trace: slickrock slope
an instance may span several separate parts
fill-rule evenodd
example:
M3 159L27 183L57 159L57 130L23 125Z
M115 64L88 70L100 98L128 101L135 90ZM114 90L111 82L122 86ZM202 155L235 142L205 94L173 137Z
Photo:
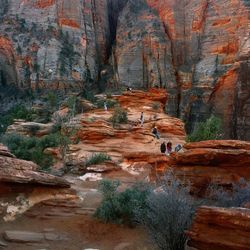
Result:
M192 183L192 191L196 194L203 195L209 184L213 184L227 187L231 187L233 183L238 182L242 177L248 181L250 180L250 143L242 141L216 141L208 141L184 144L185 151L177 154L173 153L171 156L170 165L178 177Z
M97 152L104 152L111 156L114 160L119 162L122 168L132 173L137 172L137 174L148 169L158 168L163 170L169 160L167 156L160 153L160 142L172 140L174 146L179 143L184 144L185 134L184 125L179 119L171 117L165 114L163 110L163 106L167 98L167 95L164 89L152 89L147 92L137 91L127 92L120 96L115 97L120 104L128 113L128 124L121 124L114 128L109 120L113 113L113 109L107 111L101 110L90 111L78 116L79 122L79 129L77 135L80 139L80 144L72 146L70 156L74 164L80 164L84 162L87 156ZM160 140L155 139L151 131L153 126L157 126L159 132L161 136ZM143 110L145 120L143 128L140 125L139 118ZM154 105L158 107L156 111Z
M250 229L250 210L242 208L228 208L206 207L202 207L198 209L198 210L191 228L187 233L190 239L187 244L199 250L207 250L211 249L216 250L245 250L250 249L250 239L249 235Z

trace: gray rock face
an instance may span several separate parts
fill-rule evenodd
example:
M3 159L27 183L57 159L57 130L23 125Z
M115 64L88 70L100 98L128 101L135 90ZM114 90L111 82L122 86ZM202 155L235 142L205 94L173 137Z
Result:
M139 0L135 1L127 0L30 0L26 1L18 0L0 0L1 7L0 14L1 23L0 28L0 86L15 84L22 88L34 88L38 87L60 89L82 89L85 83L90 81L102 83L102 80L112 84L148 88L157 85L166 88L168 93L167 112L172 115L182 118L188 125L189 130L194 129L195 124L206 119L212 114L220 117L223 121L225 138L250 139L250 98L249 94L250 78L249 60L250 54L249 17L250 7L249 0L219 0L215 2L206 0L177 0L173 1L165 0ZM104 69L108 69L108 79L103 80L102 73Z
M5 4L3 9L1 8L0 16L3 16L3 22L0 26L1 33L9 43L14 54L15 59L11 65L15 68L19 79L6 79L8 83L13 82L22 84L23 87L35 87L41 85L50 87L59 88L63 85L57 84L59 80L67 82L79 82L83 81L88 77L95 80L98 76L100 64L106 60L109 35L109 29L107 5L107 0L92 1L88 0L76 0L72 1L62 0L44 0L40 1L34 0L25 1L17 0L11 0L7 2L2 0ZM2 65L6 65L6 56L1 55L1 45L7 47L0 42L0 67L5 78L9 75L14 75L7 66L3 67ZM3 85L3 81L0 81L0 85Z

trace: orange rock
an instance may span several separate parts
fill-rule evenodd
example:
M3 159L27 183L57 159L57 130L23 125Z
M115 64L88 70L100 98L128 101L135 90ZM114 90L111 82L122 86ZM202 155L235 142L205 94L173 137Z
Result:
M199 250L245 250L250 249L250 239L249 235L250 229L250 209L242 208L229 208L205 207L205 206L198 209L192 227L188 230L187 234L189 238L187 245L195 248Z
M250 142L237 140L209 140L205 141L195 142L190 143L186 143L184 146L185 149L205 148L222 149L241 149L250 150Z
M207 141L184 144L185 151L183 152L171 154L169 165L176 175L179 178L185 182L191 184L191 192L198 195L204 195L207 188L210 184L220 185L226 187L232 187L232 183L237 183L242 178L250 182L250 146L249 142L239 141L222 141L224 140L217 141L213 140L211 141Z
M43 8L41 9L47 8L55 4L55 0L37 0L35 6L39 8Z
M68 26L70 27L79 29L80 27L80 26L76 21L72 19L60 18L59 21L59 25L62 26Z

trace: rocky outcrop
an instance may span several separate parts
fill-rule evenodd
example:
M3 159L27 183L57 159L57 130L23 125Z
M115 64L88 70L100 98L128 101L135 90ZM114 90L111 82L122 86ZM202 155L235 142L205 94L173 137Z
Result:
M0 216L0 220L11 221L15 219L19 215L26 211L36 204L42 201L52 199L63 198L67 199L75 197L75 193L70 188L70 183L64 179L46 173L38 172L38 167L35 163L28 161L18 159L13 155L9 151L4 145L0 145Z
M52 123L45 124L33 122L27 122L24 120L15 120L14 123L7 128L6 133L14 133L27 136L38 136L38 137L50 134L52 132L54 124Z
M191 183L193 194L203 195L209 185L216 185L223 186L228 188L232 187L232 183L237 183L242 178L248 181L250 180L250 143L242 141L206 141L202 142L190 143L184 145L185 151L178 153L172 153L169 165L176 175L179 178L187 182Z
M192 227L188 230L187 234L189 238L187 245L199 250L210 249L217 250L221 250L225 249L230 250L245 250L250 249L250 240L249 236L250 226L250 210L243 208L229 208L207 207L202 207L198 209L198 210L194 219Z
M147 92L136 90L132 92L128 91L119 96L113 96L122 108L126 110L129 121L125 124L117 124L114 128L110 119L113 115L114 109L108 107L107 111L98 109L94 112L90 111L77 116L79 122L78 126L77 136L80 140L79 144L71 146L69 156L73 165L82 165L88 157L95 153L101 152L106 153L114 159L122 169L139 176L142 171L150 172L153 168L163 172L170 158L160 152L160 144L164 141L172 140L173 146L184 143L185 135L184 125L181 120L168 116L164 111L164 104L168 98L165 89L151 89ZM158 130L161 137L158 141L151 132L154 125ZM144 123L142 128L139 121L142 111L144 114Z
M70 187L69 183L63 179L58 177L37 171L38 167L35 163L29 161L21 160L16 158L4 147L0 145L0 183L12 183L33 184L37 184L51 186L66 187Z
M13 85L17 84L17 80L18 80L17 76L16 67L16 61L13 44L9 38L2 36L0 36L0 86L4 86L5 87L8 85Z

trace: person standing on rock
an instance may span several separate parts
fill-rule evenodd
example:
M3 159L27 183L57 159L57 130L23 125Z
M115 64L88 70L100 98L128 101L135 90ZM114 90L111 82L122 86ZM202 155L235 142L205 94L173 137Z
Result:
M172 144L173 143L169 142L167 144L167 155L171 155L170 154L172 151Z
M156 126L154 126L152 130L152 134L153 134L155 138L160 139L160 135L159 134Z
M105 100L104 105L104 110L107 111L108 111L107 104Z
M160 149L161 153L166 154L166 145L164 141L160 146Z
M140 119L141 127L143 127L144 123L144 113L142 111L141 114Z

